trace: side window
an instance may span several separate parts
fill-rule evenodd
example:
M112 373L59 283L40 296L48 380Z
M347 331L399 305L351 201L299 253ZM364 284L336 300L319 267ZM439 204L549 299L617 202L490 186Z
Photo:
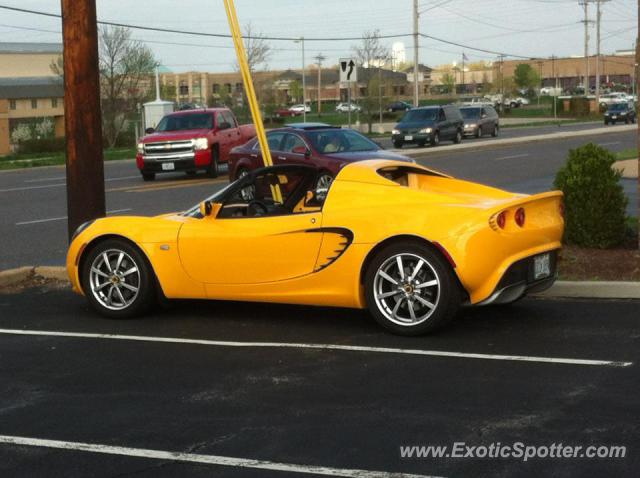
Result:
M452 121L461 120L462 118L460 113L458 109L455 107L449 106L451 107L446 107L445 109L447 120Z
M278 132L267 133L267 141L270 151L280 151L282 150L281 146L284 135L284 133ZM258 150L260 148L258 141L257 145Z
M481 117L488 116L486 108L482 108L481 111Z
M287 152L291 152L296 147L301 146L306 148L306 144L298 135L292 134L286 134L283 147L282 146L282 151Z
M493 107L487 107L487 110L489 117L494 118L495 118L498 116L497 113Z
M232 128L236 128L237 124L234 116L231 112L227 111L226 111L222 113L225 120L231 127Z

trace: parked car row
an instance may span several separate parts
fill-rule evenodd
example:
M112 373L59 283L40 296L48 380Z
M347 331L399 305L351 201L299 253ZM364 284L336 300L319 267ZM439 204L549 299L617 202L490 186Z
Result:
M392 131L392 140L394 147L400 149L406 144L416 144L424 147L427 143L435 147L442 141L450 140L457 144L461 142L464 136L473 136L478 138L486 134L490 134L495 137L499 134L499 119L496 110L489 104L459 107L455 105L430 106L410 109L402 118Z

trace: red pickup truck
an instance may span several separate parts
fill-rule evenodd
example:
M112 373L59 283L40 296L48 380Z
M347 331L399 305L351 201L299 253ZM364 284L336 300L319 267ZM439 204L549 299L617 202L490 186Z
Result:
M157 173L183 171L189 174L194 174L199 170L204 170L211 177L218 177L220 164L228 162L230 150L234 147L244 144L256 135L254 125L239 125L233 113L228 108L208 108L175 112L163 117L155 129L148 129L145 136L138 141L137 148L136 163L145 181L153 181Z

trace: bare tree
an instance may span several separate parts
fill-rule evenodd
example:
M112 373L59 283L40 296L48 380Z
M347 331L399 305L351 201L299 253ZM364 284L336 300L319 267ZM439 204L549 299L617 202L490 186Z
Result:
M386 62L390 57L389 49L381 43L380 35L380 31L377 29L372 31L365 31L363 34L362 43L359 45L353 46L352 49L357 59L357 63L366 68L374 66L381 66L381 63Z
M262 38L262 32L255 31L251 23L247 23L244 28L244 33L243 37L249 71L252 73L257 70L262 66L265 70L272 53L271 46ZM239 70L239 66L236 61L234 69Z
M130 29L123 27L105 27L100 29L99 35L99 65L101 80L101 92L104 136L107 143L110 147L114 146L125 125L128 114L134 111L137 103L146 95L141 86L142 81L151 77L157 63L150 49L138 41L132 39Z

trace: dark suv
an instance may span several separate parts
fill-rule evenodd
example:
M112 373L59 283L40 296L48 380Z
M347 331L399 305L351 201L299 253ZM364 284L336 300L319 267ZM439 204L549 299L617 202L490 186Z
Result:
M427 142L436 147L441 140L451 140L455 143L460 143L463 137L464 129L464 122L458 107L450 105L432 106L412 109L406 113L395 127L392 133L392 140L395 148L400 148L407 143L413 143L423 147Z
M619 103L613 103L609 105L607 110L604 114L604 124L607 125L611 123L614 124L619 121L627 124L636 122L636 113L632 105L627 102L621 102Z

